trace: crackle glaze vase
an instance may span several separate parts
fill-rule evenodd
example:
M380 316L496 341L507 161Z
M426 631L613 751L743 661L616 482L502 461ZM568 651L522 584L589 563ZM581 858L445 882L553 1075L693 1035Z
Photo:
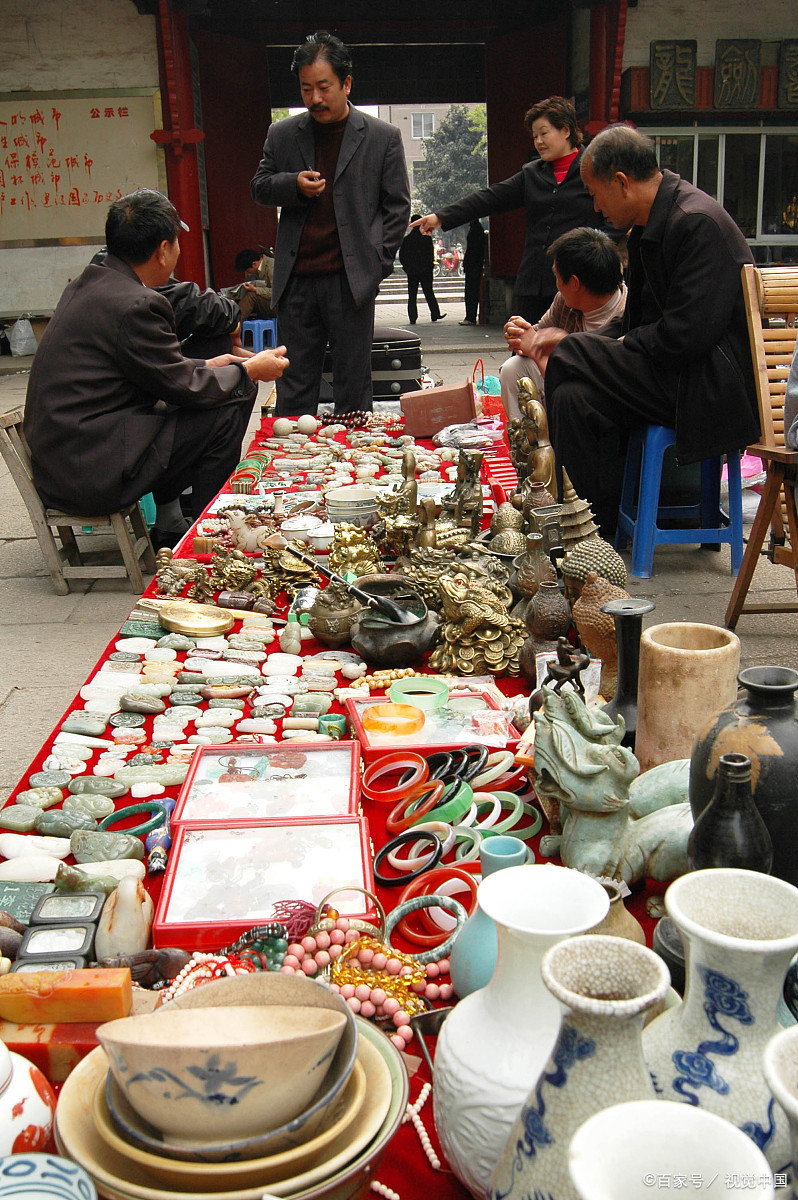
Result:
M568 1148L571 1137L586 1119L605 1108L609 1100L655 1099L654 1088L643 1057L641 1035L645 1014L663 1000L671 982L667 966L648 948L621 938L594 935L569 939L549 949L540 964L544 984L565 1008L559 1037L550 1058L528 1096L514 1124L490 1183L489 1200L528 1200L529 1196L557 1200L580 1200L568 1175Z
M785 973L798 947L798 888L777 878L733 867L693 871L672 883L665 895L666 910L681 933L686 949L687 972L684 1002L653 1020L643 1033L644 1054L660 1097L699 1106L720 1115L742 1129L764 1153L774 1171L783 1171L790 1160L789 1128L784 1113L771 1096L763 1070L763 1055L770 1038L780 1030L777 1014Z
M550 946L593 927L606 916L610 900L598 880L570 869L551 864L510 866L484 878L477 891L480 908L496 924L498 943L496 967L488 985L461 999L444 1023L438 1036L433 1075L434 1120L438 1136L451 1169L475 1197L485 1197L492 1174L529 1089L545 1066L559 1033L561 1016L560 1003L542 982L541 959Z

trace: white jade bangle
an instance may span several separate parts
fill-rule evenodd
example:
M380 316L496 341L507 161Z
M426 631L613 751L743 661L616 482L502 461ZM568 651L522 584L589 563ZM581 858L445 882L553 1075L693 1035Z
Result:
M470 842L468 850L462 856L455 851L455 865L478 860L479 854L479 848L483 840L483 834L477 830L465 826L461 824L455 826L455 838L456 842L463 840Z
M474 792L497 779L512 767L515 761L514 754L510 751L500 751L489 755L486 764L486 768L470 782Z
M445 910L439 907L429 907L428 912L430 917L434 924L441 930L450 933L456 927L456 919L448 914ZM452 878L436 886L435 891L438 895L451 896L459 892L469 890L467 885L462 879Z
M419 832L423 831L436 833L440 838L442 842L442 846L441 857L443 857L452 849L455 839L455 832L454 827L445 821L434 821L419 822L411 827L413 832ZM411 852L417 851L419 844L412 845Z
M406 857L400 857L398 850L390 852L385 860L398 872L412 871L423 867L432 862L436 852L434 848L428 852L420 854L416 853L421 845L425 845L428 839L420 839L410 847L410 854ZM420 823L411 827L411 832L434 832L442 841L440 858L453 846L455 839L455 833L453 827L446 822L432 821Z
M473 801L469 809L459 822L460 826L473 827L475 824L477 816L477 806Z
M485 818L477 821L474 827L479 830L490 828L498 821L502 811L502 802L500 797L496 793L484 792L474 792L474 801L477 807L477 814L482 805L491 804L491 810Z

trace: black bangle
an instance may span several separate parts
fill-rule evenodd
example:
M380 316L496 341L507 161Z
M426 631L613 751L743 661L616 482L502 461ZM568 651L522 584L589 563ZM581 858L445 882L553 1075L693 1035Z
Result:
M467 782L469 782L478 774L482 771L487 760L489 751L487 746L479 744L473 744L462 748L467 757L467 762L465 767L461 772L461 778Z
M432 780L439 779L450 773L452 758L451 754L441 751L432 754L426 757L429 770L427 779ZM412 766L404 771L397 781L397 786L402 786L409 782L416 769Z
M405 885L438 864L442 856L443 843L436 833L429 830L416 830L412 828L399 834L378 851L373 864L373 873L375 881L383 887L396 887ZM421 840L428 840L433 847L431 860L423 866L405 874L394 877L387 877L381 874L379 868L388 855L401 846L410 842L415 842Z

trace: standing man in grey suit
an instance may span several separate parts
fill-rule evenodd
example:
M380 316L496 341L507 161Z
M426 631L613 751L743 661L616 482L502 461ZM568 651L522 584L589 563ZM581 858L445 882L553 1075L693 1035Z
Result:
M372 409L371 353L376 295L381 280L390 274L410 217L409 184L399 128L360 112L347 102L352 82L350 52L338 38L324 31L311 34L294 53L291 70L298 76L302 99L309 112L271 125L251 190L256 202L281 207L275 254L272 303L277 308L279 339L287 344L291 366L278 385L276 413L288 416L317 413L325 345L331 344L335 413Z

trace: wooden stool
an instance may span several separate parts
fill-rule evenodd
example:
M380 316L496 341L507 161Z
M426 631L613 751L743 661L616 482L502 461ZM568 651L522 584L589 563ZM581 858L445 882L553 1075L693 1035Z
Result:
M23 431L23 409L0 415L0 451L27 509L56 593L64 596L70 592L69 578L93 579L113 577L127 577L133 593L140 594L145 590L140 562L148 572L154 572L156 568L155 555L138 502L109 515L75 515L44 507L33 482L30 453ZM74 531L83 527L92 529L106 527L116 536L123 562L118 565L87 565L81 558ZM52 528L57 530L61 543L59 548L53 535Z

